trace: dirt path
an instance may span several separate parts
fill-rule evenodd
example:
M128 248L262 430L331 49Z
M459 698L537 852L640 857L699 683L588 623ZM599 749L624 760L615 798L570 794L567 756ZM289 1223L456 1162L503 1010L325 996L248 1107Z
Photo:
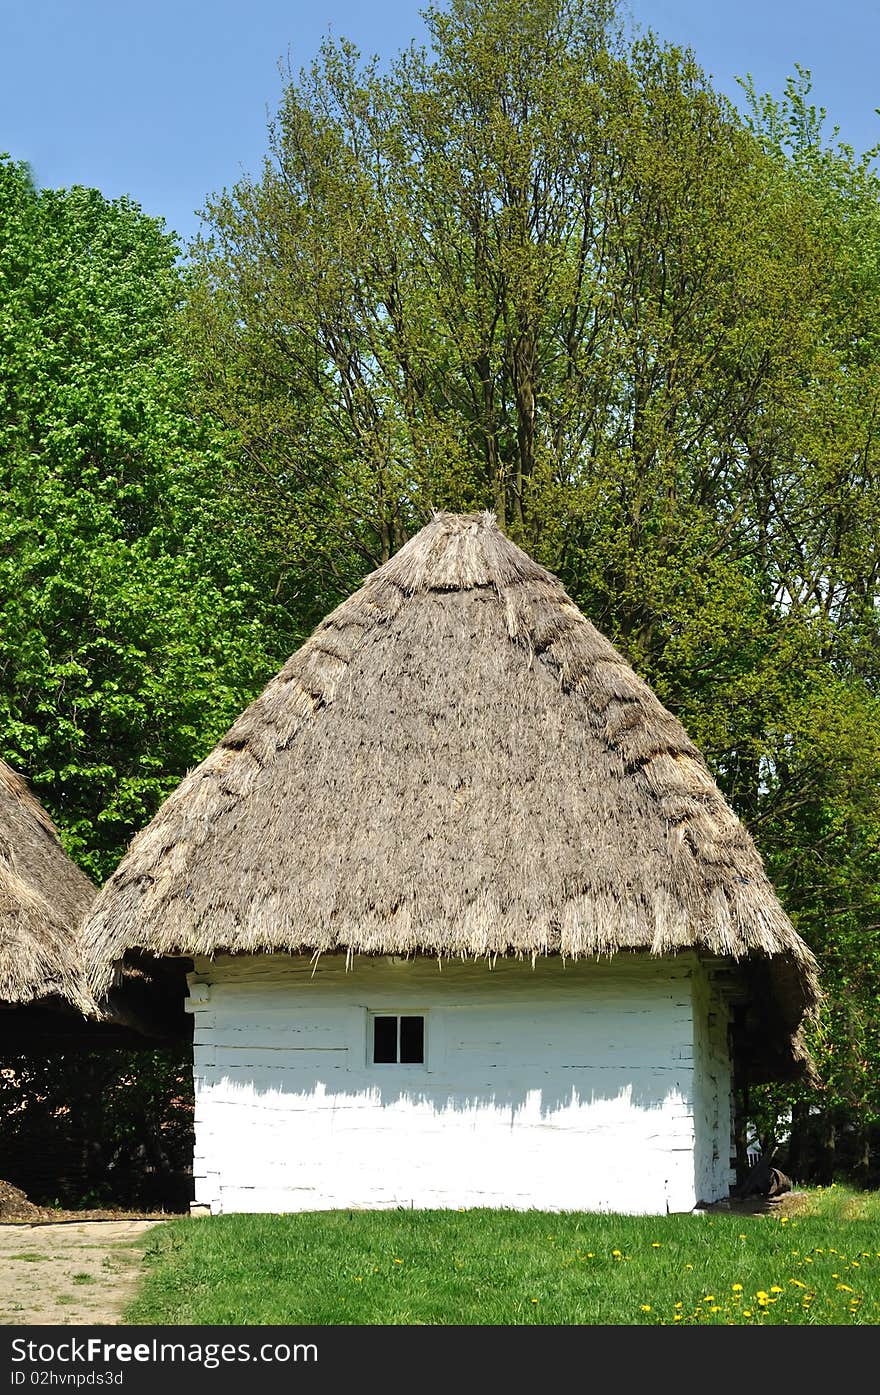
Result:
M161 1221L127 1220L34 1225L22 1224L0 1225L0 1325L61 1324L116 1324L135 1289L142 1265L142 1249L136 1242L143 1232Z

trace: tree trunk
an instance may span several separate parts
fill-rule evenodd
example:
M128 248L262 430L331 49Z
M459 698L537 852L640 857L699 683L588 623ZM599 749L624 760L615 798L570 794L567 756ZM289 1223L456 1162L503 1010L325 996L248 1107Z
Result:
M834 1180L836 1164L836 1122L831 1115L823 1115L820 1121L819 1134L819 1155L817 1161L817 1180L823 1185L830 1185Z
M787 1171L795 1183L801 1180L807 1175L809 1169L808 1146L808 1115L806 1103L799 1101L793 1105L787 1163Z

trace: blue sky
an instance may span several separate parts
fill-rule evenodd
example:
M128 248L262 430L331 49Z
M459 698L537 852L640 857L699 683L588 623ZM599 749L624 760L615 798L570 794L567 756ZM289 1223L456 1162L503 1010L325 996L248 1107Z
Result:
M0 0L0 149L28 162L41 186L91 185L112 197L127 193L187 240L199 225L195 212L207 194L231 183L244 171L256 171L266 147L266 112L276 106L281 87L277 61L288 53L295 68L309 61L327 30L350 37L365 51L389 57L411 39L423 37L422 0L312 0L145 0ZM872 0L686 0L628 0L632 18L669 39L691 45L719 88L736 98L735 77L751 71L759 89L780 93L796 62L812 70L816 103L825 106L846 140L861 150L880 142L880 76L880 4Z

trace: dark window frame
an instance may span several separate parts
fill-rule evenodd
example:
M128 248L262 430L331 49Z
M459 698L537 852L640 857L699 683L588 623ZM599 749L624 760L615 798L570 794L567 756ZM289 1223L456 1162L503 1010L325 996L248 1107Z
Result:
M399 1012L384 1010L368 1010L367 1048L367 1066L425 1067L427 1063L427 1013L408 1010ZM393 1022L393 1046L390 1026Z

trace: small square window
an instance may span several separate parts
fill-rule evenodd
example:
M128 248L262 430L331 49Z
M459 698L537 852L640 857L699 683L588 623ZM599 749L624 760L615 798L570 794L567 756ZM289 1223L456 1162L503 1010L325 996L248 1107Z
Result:
M425 1015L389 1015L372 1014L371 1019L370 1049L372 1064L425 1064Z

